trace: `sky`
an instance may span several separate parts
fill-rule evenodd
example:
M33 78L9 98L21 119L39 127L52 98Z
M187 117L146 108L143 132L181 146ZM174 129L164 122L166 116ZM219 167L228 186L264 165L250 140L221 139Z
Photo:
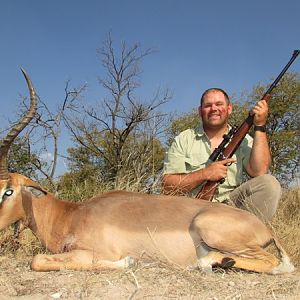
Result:
M168 112L184 113L190 111L198 106L200 96L205 89L212 87L221 87L231 95L251 90L258 83L268 84L281 70L291 57L293 50L300 48L300 0L256 0L248 1L238 0L216 1L142 0L53 0L49 1L33 0L14 0L8 1L0 0L0 104L0 128L4 128L8 119L12 119L16 112L20 95L28 95L25 82L20 71L20 67L24 68L30 76L38 94L49 106L54 108L62 102L66 80L71 80L71 84L75 86L87 83L86 102L100 100L103 94L97 79L105 74L95 50L101 47L110 31L116 47L125 42L129 45L139 42L143 49L152 48L155 52L143 60L142 67L140 95L149 100L158 87L168 88L172 91L173 99L163 107ZM289 70L300 72L300 58Z

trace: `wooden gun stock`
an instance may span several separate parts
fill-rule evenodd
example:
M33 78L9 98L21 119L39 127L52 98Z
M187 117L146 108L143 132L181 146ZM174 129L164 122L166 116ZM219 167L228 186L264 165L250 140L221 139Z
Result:
M231 158L241 143L253 124L254 115L250 113L246 119L241 125L234 133L230 141L227 146L222 149L222 153L218 156L217 160L222 160L226 159ZM196 198L212 201L218 185L224 181L224 179L216 182L212 181L206 181L201 190L197 193ZM271 93L285 73L290 66L294 61L299 54L300 50L294 50L292 57L284 68L268 89L261 99L268 102L271 98Z
M219 182L210 181L206 181L206 182L200 191L197 193L196 198L209 201L212 201L217 188L218 188Z

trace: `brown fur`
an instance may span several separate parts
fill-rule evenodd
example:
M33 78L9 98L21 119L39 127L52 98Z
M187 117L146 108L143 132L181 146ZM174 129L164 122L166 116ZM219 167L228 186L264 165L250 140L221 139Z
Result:
M183 267L196 266L208 271L213 265L232 266L248 270L260 272L276 273L292 271L292 267L283 269L279 259L262 248L273 240L278 247L281 257L288 260L286 254L278 242L264 224L255 216L245 211L220 204L178 196L150 195L121 191L110 192L81 203L65 202L57 199L28 178L18 174L10 174L10 180L0 180L1 198L10 181L10 187L14 189L14 193L3 202L0 208L0 230L21 219L54 255L39 255L34 258L32 264L33 270L40 271L67 269L86 269L123 268L129 266L137 259L160 259ZM33 194L32 189L38 192Z

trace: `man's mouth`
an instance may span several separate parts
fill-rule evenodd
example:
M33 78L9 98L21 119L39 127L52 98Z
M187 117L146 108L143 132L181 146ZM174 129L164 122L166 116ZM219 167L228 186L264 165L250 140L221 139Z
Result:
M212 114L208 116L210 120L211 119L219 119L220 117L220 115L218 114Z

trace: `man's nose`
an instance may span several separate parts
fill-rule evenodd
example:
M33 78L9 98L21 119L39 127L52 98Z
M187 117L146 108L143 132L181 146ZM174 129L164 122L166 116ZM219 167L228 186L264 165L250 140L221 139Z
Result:
M215 104L212 104L211 106L211 110L217 110L218 108L219 107Z

